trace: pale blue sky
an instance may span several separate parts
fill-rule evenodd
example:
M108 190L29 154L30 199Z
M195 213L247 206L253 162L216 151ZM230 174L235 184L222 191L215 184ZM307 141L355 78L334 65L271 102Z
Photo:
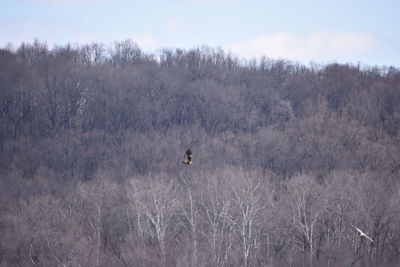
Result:
M147 51L155 51L161 48L181 48L188 49L205 45L212 47L220 47L240 57L259 57L263 55L274 58L285 58L306 63L313 61L319 63L341 62L362 63L370 65L387 65L400 66L400 1L392 0L331 0L327 1L319 0L259 0L147 0L143 1L113 0L0 0L0 47L10 42L18 46L22 42L32 42L35 38L48 43L50 47L55 44L77 43L84 44L96 41L109 45L115 41L131 39L138 43L141 48Z

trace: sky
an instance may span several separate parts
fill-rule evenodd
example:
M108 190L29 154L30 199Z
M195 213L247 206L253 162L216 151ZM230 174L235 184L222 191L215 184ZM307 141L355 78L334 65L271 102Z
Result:
M156 52L165 48L191 49L205 45L214 48L220 48L238 57L250 59L264 56L275 59L285 59L307 64L311 62L325 64L333 62L400 67L400 1L396 0L206 0L26 0L0 0L0 47L5 47L9 42L18 47L22 42L32 43L34 39L47 43L50 48L55 45L74 44L89 44L95 42L111 45L116 41L133 40L146 52Z

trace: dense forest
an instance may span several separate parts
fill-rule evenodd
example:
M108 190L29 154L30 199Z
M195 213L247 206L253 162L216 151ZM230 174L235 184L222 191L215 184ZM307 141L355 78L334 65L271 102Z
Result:
M399 68L346 64L302 64L285 60L275 60L265 57L253 60L242 60L221 49L202 47L189 50L167 49L147 54L131 41L117 42L111 45L100 44L49 46L38 40L15 47L10 45L0 49L0 266L400 266L400 72ZM187 148L193 151L193 165L181 164ZM359 228L373 240L360 236L355 227Z

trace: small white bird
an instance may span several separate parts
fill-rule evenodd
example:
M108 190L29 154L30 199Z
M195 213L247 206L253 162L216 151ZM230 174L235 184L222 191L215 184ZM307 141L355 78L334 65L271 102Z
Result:
M358 228L353 225L352 225L358 232L362 238L363 237L364 237L368 239L369 241L374 242L371 238Z

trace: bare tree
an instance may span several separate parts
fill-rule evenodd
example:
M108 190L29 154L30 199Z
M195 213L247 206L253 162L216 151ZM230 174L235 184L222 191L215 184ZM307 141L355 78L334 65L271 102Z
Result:
M264 184L259 175L255 172L247 172L240 170L232 175L231 179L233 198L232 204L233 214L229 214L228 218L241 244L242 256L242 264L245 266L250 266L257 263L255 261L257 252L260 246L260 242L264 221L263 214L268 206L268 199L265 198Z
M321 188L313 179L314 178L304 175L293 177L293 179L288 184L289 189L288 192L288 204L291 218L288 218L292 224L295 243L294 243L303 254L308 254L308 261L310 265L313 265L315 259L316 247L315 239L319 238L319 231L318 227L319 220L323 213L327 202L321 198L322 193Z
M95 265L100 267L100 263L105 263L101 258L102 254L102 246L105 235L107 223L106 225L107 217L112 216L109 209L112 209L116 202L119 190L116 184L108 178L101 176L97 176L91 183L83 184L83 183L78 186L78 192L79 196L78 201L81 202L77 204L77 212L82 218L84 227L83 232L90 241L92 250L94 250Z
M135 195L135 199L140 207L143 211L148 224L146 234L149 235L157 240L160 250L160 260L162 266L166 266L167 249L169 244L174 237L174 222L176 222L175 216L179 207L178 204L178 200L175 186L173 181L166 181L165 175L160 177L154 177L153 180L146 184L138 182L133 183ZM138 223L142 223L139 220Z
M230 255L233 244L234 232L229 219L232 211L232 200L227 188L222 185L218 185L217 180L211 180L203 187L201 198L201 212L200 217L201 223L199 226L199 232L206 241L207 245L211 252L211 258L212 262L210 264L217 266L225 266L230 264Z
M27 201L21 201L14 211L8 215L7 219L3 221L6 230L3 241L8 241L8 252L5 259L6 265L11 265L12 263L23 266L27 265L38 266L44 265L59 266L84 266L86 261L85 254L88 240L80 234L78 220L73 214L69 214L67 209L65 209L63 201L54 198L48 195L34 197Z
M198 195L193 194L199 192L193 192L190 184L186 183L184 191L182 200L180 202L180 206L183 217L185 219L183 225L188 225L188 226L192 242L192 262L191 266L198 267L198 235L199 229L198 231L200 221L199 216L200 218L199 209L200 209L199 204L199 200L200 200Z

